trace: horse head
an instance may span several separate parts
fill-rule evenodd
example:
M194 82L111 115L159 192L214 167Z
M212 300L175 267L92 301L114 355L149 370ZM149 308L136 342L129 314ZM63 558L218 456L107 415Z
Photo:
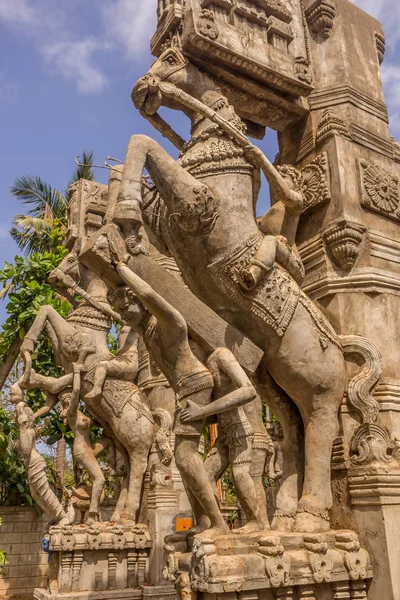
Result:
M72 251L64 258L57 268L50 273L48 280L51 285L56 288L63 288L67 287L72 288L81 282L82 276L82 269L84 268L79 262L78 256L77 252Z
M149 115L154 115L159 109L161 105L177 110L182 110L182 104L170 98L163 98L159 86L160 83L165 82L171 83L183 91L198 99L199 99L207 92L214 91L218 91L218 86L209 76L188 60L180 50L176 48L167 48L154 63L146 75L137 81L132 92L132 99L136 108Z

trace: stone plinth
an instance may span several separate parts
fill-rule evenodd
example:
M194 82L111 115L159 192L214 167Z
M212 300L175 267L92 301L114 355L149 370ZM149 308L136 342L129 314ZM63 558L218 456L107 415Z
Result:
M50 528L48 537L50 556L49 590L35 589L35 599L42 600L48 597L95 599L105 597L117 600L127 597L143 597L139 587L149 582L149 555L153 544L147 525L127 523L119 525L108 524L80 525Z
M305 534L270 531L262 535L241 533L210 539L197 537L190 543L192 552L187 552L186 540L175 536L167 541L168 563L164 575L176 584L183 596L188 590L202 594L204 598L219 597L225 599L239 598L268 599L305 598L323 600L332 600L336 598L366 598L372 575L371 561L368 552L362 548L355 533L349 530L338 530L320 534Z

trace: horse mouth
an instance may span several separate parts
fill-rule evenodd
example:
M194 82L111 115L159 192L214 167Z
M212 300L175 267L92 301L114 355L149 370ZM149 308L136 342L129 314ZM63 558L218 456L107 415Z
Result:
M144 112L149 115L154 115L159 109L162 103L162 95L156 83L156 80L152 80L149 78L145 78L138 82L133 89L132 94L132 101L137 109Z

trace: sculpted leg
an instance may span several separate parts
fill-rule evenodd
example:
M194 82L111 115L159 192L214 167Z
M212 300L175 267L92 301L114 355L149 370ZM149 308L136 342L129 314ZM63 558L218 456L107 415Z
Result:
M48 323L52 326L53 330L57 333L59 337L67 337L68 335L72 335L76 332L75 328L67 323L67 321L57 313L53 307L49 306L43 306L38 313L33 324L26 335L20 351L26 350L29 352L33 352L34 346Z
M193 177L180 165L155 141L145 135L136 135L131 137L128 147L121 185L121 189L115 214L116 221L123 223L128 219L141 223L142 187L142 179L144 168L148 171L161 197L190 200L194 195L194 189L199 188L199 182Z
M137 450L130 453L129 460L130 465L127 496L125 506L121 516L125 520L136 521L137 513L140 506L140 502L143 479L145 472L147 468L148 458L147 454L142 456Z
M87 470L92 480L92 493L89 511L89 518L93 520L99 520L100 502L105 483L105 478L101 469L96 459L94 453L86 452L86 453L76 457L77 461Z
M255 485L250 473L252 455L253 437L244 437L239 439L240 446L230 447L230 459L235 487L239 501L245 513L247 520L247 524L237 532L249 531L258 531L264 529L264 524L258 503L258 498Z
M338 407L335 402L332 406L332 393L327 393L324 397L318 398L320 407L314 411L308 421L305 431L305 472L303 494L300 500L295 523L295 530L300 532L316 532L329 530L330 526L328 510L332 508L331 474L331 460L333 443L338 433Z
M279 530L290 531L293 527L298 505L304 468L303 442L304 438L302 420L298 411L294 404L277 385L266 371L258 371L255 384L261 396L281 423L284 434L283 452L284 456L283 472L276 501L277 506L274 519L271 528Z
M201 506L204 512L211 521L211 529L207 530L207 535L215 535L227 533L229 531L227 526L224 521L215 498L209 478L205 469L203 460L198 451L198 437L185 437L177 434L175 445L175 460L186 488L191 489L193 494Z

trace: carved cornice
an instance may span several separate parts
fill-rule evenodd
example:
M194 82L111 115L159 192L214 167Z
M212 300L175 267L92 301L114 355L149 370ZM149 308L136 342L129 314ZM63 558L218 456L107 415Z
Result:
M361 292L368 293L387 293L400 295L400 274L381 269L366 267L352 269L352 273L344 277L331 273L327 274L326 272L312 276L313 275L306 276L302 289L314 300L330 295L336 294Z
M393 159L394 153L393 143L390 139L377 135L366 129L358 125L351 125L351 136L354 142L381 154L389 158Z
M309 103L311 110L318 110L327 109L347 103L352 105L358 109L362 110L387 123L389 122L386 104L373 100L367 95L347 85L345 86L339 86L319 91L312 92L308 98Z
M323 238L332 256L335 263L344 270L350 270L354 265L358 256L360 244L363 240L366 229L364 226L344 220L341 220L328 229L324 234Z
M346 138L351 139L350 131L346 123L333 109L327 109L323 114L318 126L316 136L316 143L321 144L335 135L339 135Z
M329 39L333 28L334 20L336 16L336 5L330 0L316 0L306 11L306 18L310 29L313 34L324 39Z
M359 507L374 506L378 507L387 506L400 505L400 469L394 469L387 473L387 467L380 472L381 467L375 468L372 465L367 472L363 468L351 470L349 474L349 489L352 506L361 506Z
M369 229L370 255L377 258L394 263L398 265L400 264L400 241L392 239L378 231Z
M385 169L375 164L363 160L359 160L360 179L361 187L361 205L367 209L394 220L400 221L400 196L399 181L398 177Z

